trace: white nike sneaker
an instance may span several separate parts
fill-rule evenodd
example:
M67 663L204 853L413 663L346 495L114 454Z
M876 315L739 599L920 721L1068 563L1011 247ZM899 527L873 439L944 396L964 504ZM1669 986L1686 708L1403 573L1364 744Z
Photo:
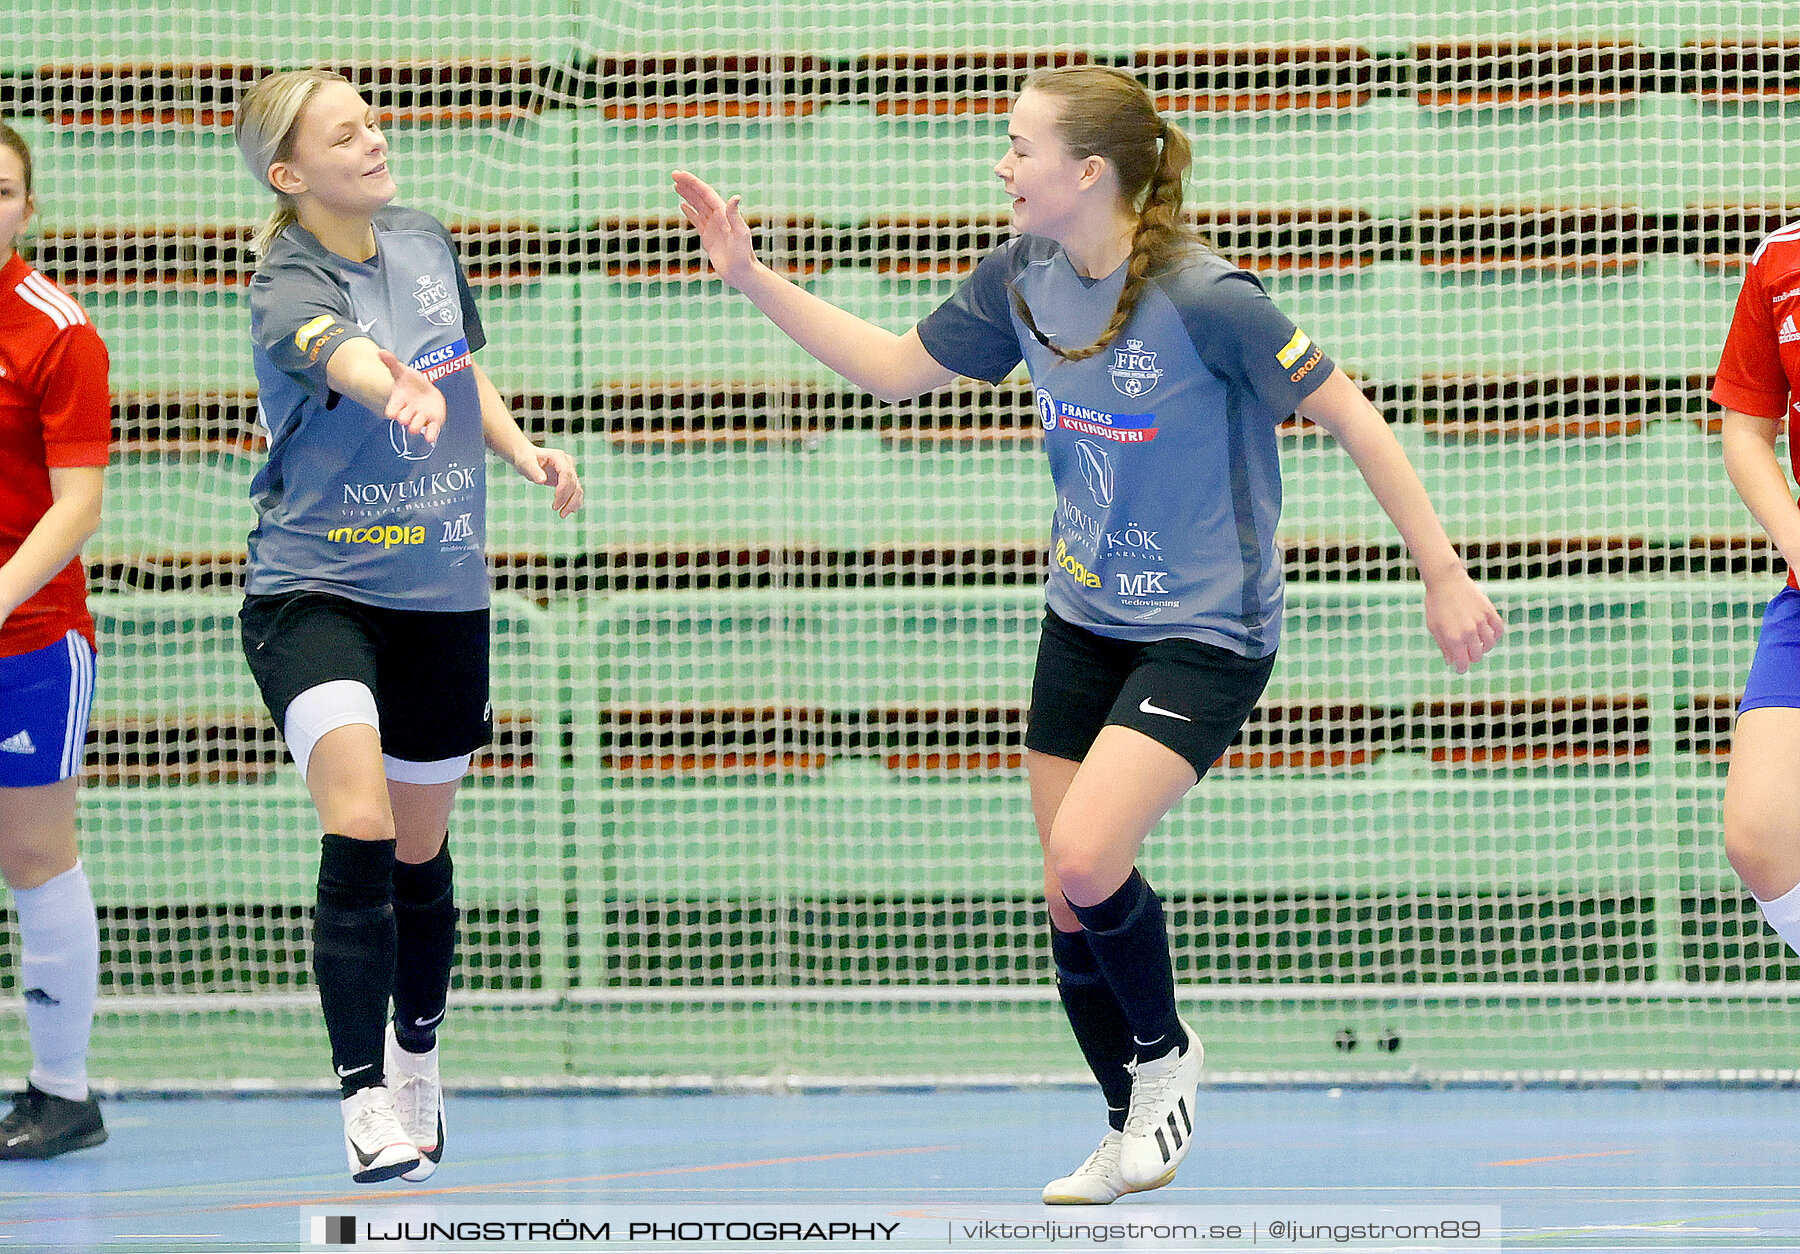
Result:
M418 1150L419 1163L400 1174L409 1181L423 1181L434 1173L442 1157L445 1141L445 1122L436 1045L426 1054L414 1054L399 1047L392 1022L386 1029L385 1074L393 1095L393 1105L401 1126Z
M399 1176L415 1168L420 1161L419 1151L407 1135L396 1115L390 1092L385 1086L372 1086L360 1090L341 1101L348 1163L354 1180L360 1183L378 1182Z
M1127 1064L1133 1078L1131 1096L1121 1145L1120 1168L1122 1179L1133 1188L1150 1188L1166 1183L1192 1146L1194 1103L1205 1051L1192 1026L1180 1021L1190 1043L1185 1051L1172 1051L1160 1058Z
M1140 1185L1128 1185L1120 1171L1120 1154L1123 1137L1119 1131L1110 1131L1075 1172L1046 1184L1042 1194L1042 1202L1052 1205L1106 1205L1126 1194L1159 1188L1173 1179L1175 1172L1172 1167L1154 1182Z

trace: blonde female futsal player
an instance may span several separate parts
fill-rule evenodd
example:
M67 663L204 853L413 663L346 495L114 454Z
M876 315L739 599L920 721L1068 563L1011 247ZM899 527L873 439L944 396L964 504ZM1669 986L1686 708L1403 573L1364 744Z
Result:
M98 978L99 942L94 904L77 848L77 791L95 675L94 623L86 605L86 573L78 551L98 525L112 430L107 351L81 306L38 273L13 250L35 207L30 149L14 130L0 122L0 348L0 870L12 892L22 943L21 985L33 1064L26 1088L0 1126L0 1159L45 1158L105 1141L108 1134L88 1088L87 1055Z
M1455 554L1398 443L1355 385L1271 303L1255 278L1222 260L1180 225L1181 183L1191 150L1132 77L1109 68L1081 67L1034 74L1011 110L1010 147L994 169L1011 199L1017 237L989 254L950 300L905 335L894 335L814 297L757 262L739 208L690 173L676 172L675 185L716 271L805 349L857 385L890 401L912 397L964 374L998 382L1023 359L1029 367L1058 498L1044 620L1026 742L1031 794L1042 843L1056 974L1073 1031L1108 1100L1113 1128L1084 1164L1043 1191L1047 1202L1100 1203L1167 1183L1192 1143L1201 1042L1178 1016L1161 902L1133 865L1145 838L1227 747L1258 699L1272 667L1282 618L1283 583L1275 531L1280 502L1276 426L1297 409L1337 436L1402 534L1425 580L1427 625L1449 663L1463 671L1496 643L1502 621Z
M256 512L241 629L250 668L311 792L323 829L312 957L342 1101L348 1164L356 1181L429 1177L443 1154L445 1129L436 1047L453 962L456 921L446 827L460 780L490 734L484 442L530 481L553 488L552 509L566 517L582 504L582 489L569 456L531 444L472 355L486 339L450 235L433 217L389 205L397 193L377 117L348 81L325 71L275 73L255 84L238 104L237 141L250 172L277 196L277 212L256 240L262 257L250 290L251 337L269 458L251 485Z

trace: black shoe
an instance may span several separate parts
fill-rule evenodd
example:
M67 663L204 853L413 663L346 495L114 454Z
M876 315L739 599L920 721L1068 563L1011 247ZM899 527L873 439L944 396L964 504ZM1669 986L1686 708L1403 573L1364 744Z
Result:
M109 1137L96 1100L74 1101L43 1092L28 1082L26 1092L15 1095L13 1110L0 1124L0 1159L44 1159L100 1144Z

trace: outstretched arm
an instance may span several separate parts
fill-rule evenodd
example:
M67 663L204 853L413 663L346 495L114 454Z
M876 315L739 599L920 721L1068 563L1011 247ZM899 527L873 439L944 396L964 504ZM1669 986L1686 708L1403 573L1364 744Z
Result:
M1298 411L1330 433L1351 457L1376 498L1399 531L1425 583L1427 627L1450 666L1462 674L1494 647L1504 630L1500 615L1466 570L1446 534L1417 475L1391 430L1360 390L1341 370L1334 370L1329 379L1302 402Z
M713 269L726 284L744 295L804 350L860 388L888 401L906 400L952 381L957 376L930 356L914 329L898 335L833 305L780 276L754 257L751 233L739 210L739 197L725 198L689 171L675 171L673 177L684 217L697 229Z
M444 397L432 382L373 341L361 336L347 339L330 358L325 371L331 388L375 413L400 422L408 431L424 436L428 443L435 443L446 416Z

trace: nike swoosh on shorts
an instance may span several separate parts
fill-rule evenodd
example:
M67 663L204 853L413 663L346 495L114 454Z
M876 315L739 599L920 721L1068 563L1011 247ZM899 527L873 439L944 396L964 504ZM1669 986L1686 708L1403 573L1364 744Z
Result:
M1140 712L1168 717L1189 722L1194 721L1189 717L1155 706L1147 696L1140 703L1138 708Z

